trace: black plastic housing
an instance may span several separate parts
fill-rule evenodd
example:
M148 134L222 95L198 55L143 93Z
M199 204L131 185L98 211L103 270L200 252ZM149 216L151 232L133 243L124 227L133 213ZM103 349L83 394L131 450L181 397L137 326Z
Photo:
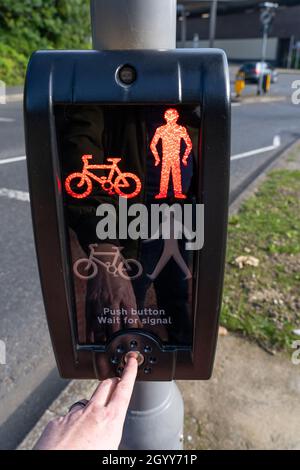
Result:
M223 51L211 49L193 50L186 49L170 51L43 51L33 54L28 67L24 101L27 162L34 232L43 295L50 333L59 371L63 378L96 378L103 379L116 374L108 356L114 351L114 338L106 351L95 346L86 347L77 345L74 331L71 281L67 264L67 252L61 184L61 172L58 155L54 109L57 104L176 104L199 104L201 108L200 151L199 174L201 190L197 200L205 205L204 246L197 257L196 268L196 307L193 334L193 350L158 351L159 360L149 377L140 370L138 380L208 379L212 372L218 332L218 322L221 303L227 227L230 155L230 92L227 60ZM120 67L129 64L136 70L136 79L131 86L125 86L118 80L117 73ZM131 335L121 337L125 345L136 336L143 343L154 340L143 333L132 331Z

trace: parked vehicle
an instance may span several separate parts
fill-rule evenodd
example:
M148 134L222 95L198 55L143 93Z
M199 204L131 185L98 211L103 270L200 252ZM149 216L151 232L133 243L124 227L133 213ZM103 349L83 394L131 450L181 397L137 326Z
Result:
M239 70L238 74L242 73L244 74L246 83L258 83L261 72L264 75L271 74L271 83L276 83L278 79L278 73L274 67L270 63L266 62L263 63L259 62L249 62L242 65Z

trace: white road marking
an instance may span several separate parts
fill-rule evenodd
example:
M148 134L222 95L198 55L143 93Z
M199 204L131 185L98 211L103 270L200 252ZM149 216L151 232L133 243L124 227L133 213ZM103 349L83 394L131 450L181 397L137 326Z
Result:
M280 136L276 135L273 140L273 145L253 150L243 153L232 156L231 159L232 161L245 158L256 155L268 152L276 149L280 147L281 145L281 141Z
M8 103L12 103L19 102L23 101L23 95L22 93L18 93L18 94L9 95L8 93L6 96L6 102Z
M19 201L23 201L28 202L30 201L29 193L24 191L14 190L9 189L5 188L0 188L0 197L5 197L11 199L15 199Z
M241 103L235 102L237 103L231 103L232 108L233 107L236 107L241 106Z
M276 135L273 140L273 145L253 150L232 156L231 159L233 161L264 153L277 149L281 146L281 141L280 136ZM6 197L23 201L29 201L29 193L20 191L13 190L9 190L3 187L0 191L0 196ZM0 165L3 164L12 163L26 160L26 156L20 156L18 157L14 157L7 159L0 160Z
M15 122L15 119L10 118L0 117L0 122L8 123L12 123Z
M18 157L14 157L6 159L2 159L2 161L0 157L0 165L12 163L26 160L26 156L20 156Z

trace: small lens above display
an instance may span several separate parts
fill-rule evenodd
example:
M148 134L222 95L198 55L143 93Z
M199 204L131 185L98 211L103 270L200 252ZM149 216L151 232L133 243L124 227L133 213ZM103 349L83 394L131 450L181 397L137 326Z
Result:
M123 65L118 71L118 79L122 84L126 85L130 85L134 83L136 81L137 77L137 73L134 67L133 67L129 65Z

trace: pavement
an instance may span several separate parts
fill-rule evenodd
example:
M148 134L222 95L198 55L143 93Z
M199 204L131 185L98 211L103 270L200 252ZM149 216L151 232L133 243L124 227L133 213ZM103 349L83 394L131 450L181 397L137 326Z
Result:
M0 367L0 449L15 449L25 436L69 382L59 378L56 368L46 322L38 275L32 231L27 182L22 112L22 103L19 99L0 106L0 193L1 229L0 247L1 251L0 286L1 311L0 320L0 339L5 341L7 349L7 364ZM300 76L296 74L283 74L279 79L278 96L285 96L283 101L233 103L232 112L232 153L233 157L231 169L231 196L236 196L257 172L287 146L300 136L299 108L291 103L291 83ZM21 94L21 89L9 89L8 94L12 96ZM280 136L280 145L274 145L274 136Z
M190 449L245 450L300 450L300 428L299 409L300 387L300 366L294 366L288 357L274 357L248 341L232 335L228 335L219 339L214 375L209 382L180 382L179 386L183 394L185 406L186 438L186 447Z

